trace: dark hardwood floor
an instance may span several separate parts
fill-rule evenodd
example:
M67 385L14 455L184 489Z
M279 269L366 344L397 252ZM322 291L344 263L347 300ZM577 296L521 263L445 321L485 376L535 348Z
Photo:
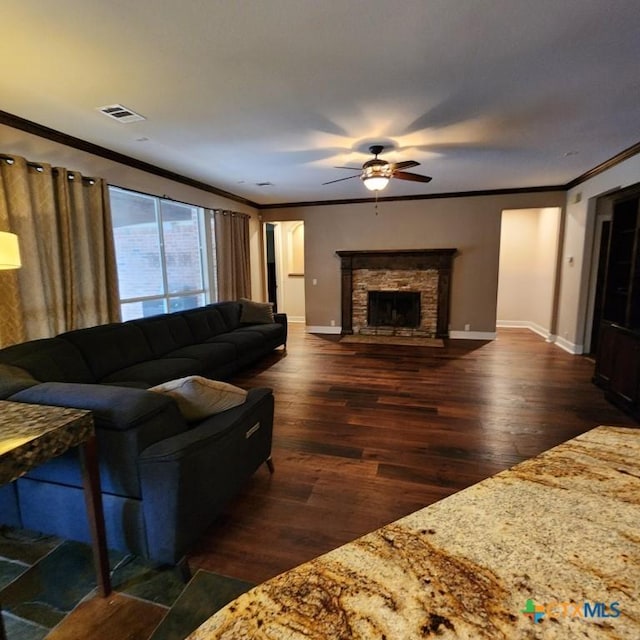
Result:
M341 344L337 336L306 335L302 326L292 325L287 353L276 352L231 382L247 387L264 385L273 387L276 399L273 455L276 471L272 477L263 465L188 557L193 573L200 568L255 583L260 582L387 523L423 507L600 424L636 426L635 422L605 401L600 390L590 382L594 364L587 358L568 354L527 330L502 330L494 342L449 341L443 349ZM106 601L96 596L85 600L46 637L52 640L91 638L95 640L150 640L164 609L118 591Z
M436 501L600 424L637 426L633 420L605 401L601 391L591 383L594 363L586 357L570 355L528 330L500 330L496 342L446 341L444 348L427 348L341 344L338 336L305 335L302 325L291 325L287 353L277 352L230 382L243 386L271 386L276 397L273 454L276 471L272 477L263 466L189 555L190 565L252 582L262 581L374 529Z

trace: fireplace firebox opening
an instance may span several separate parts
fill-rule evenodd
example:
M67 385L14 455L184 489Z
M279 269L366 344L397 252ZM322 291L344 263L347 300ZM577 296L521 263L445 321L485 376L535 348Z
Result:
M393 327L416 328L420 327L420 292L394 291L368 291L367 321L368 327Z

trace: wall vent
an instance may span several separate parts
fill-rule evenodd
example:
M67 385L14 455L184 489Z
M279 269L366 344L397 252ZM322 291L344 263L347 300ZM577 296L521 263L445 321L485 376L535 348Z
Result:
M124 123L128 123L146 120L145 117L122 105L118 104L103 106L98 108L98 110L105 115L118 121Z

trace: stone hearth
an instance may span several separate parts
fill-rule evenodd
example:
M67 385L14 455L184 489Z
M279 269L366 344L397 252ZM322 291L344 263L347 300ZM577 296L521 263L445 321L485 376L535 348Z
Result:
M342 283L342 334L391 335L437 337L448 337L450 285L452 260L457 249L423 249L412 250L336 251L341 259ZM368 295L370 291L409 291L420 293L420 322L418 327L368 326Z

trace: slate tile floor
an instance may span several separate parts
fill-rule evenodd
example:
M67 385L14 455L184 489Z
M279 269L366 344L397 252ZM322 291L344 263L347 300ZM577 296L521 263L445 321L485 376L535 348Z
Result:
M0 601L8 640L43 640L54 628L59 627L51 636L64 636L61 623L75 610L74 616L81 620L83 601L95 594L95 578L90 547L85 544L8 528L0 528ZM160 623L148 640L181 640L213 613L228 602L253 586L248 583L199 570L186 587L177 568L153 566L136 557L110 551L110 565L112 569L112 584L115 592L145 602L159 610L154 613Z

